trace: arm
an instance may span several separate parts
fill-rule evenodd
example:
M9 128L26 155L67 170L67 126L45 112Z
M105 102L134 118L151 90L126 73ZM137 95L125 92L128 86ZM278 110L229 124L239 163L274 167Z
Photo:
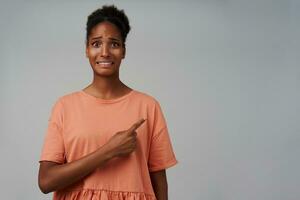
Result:
M97 168L102 166L113 157L107 148L104 146L94 152L76 161L64 164L59 164L54 162L44 161L41 162L39 172L39 179L38 179L40 190L45 194L53 191L61 189L83 178L89 174Z
M162 170L154 172L150 172L150 176L152 184L157 200L168 200L168 187L166 173L165 169Z
M136 123L129 129L124 131L118 132L104 145L95 151L75 161L69 163L63 164L59 164L54 162L44 161L41 162L40 165L38 181L40 188L43 193L47 193L61 189L70 185L78 181L86 176L95 170L96 168L104 166L109 160L115 157L124 156L128 155L135 150L136 146L136 138L137 134L135 131L145 120L141 120Z

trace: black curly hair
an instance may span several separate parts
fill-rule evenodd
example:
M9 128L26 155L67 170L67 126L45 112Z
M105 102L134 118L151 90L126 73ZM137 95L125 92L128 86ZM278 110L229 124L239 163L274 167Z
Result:
M128 18L124 12L124 10L119 10L116 6L112 5L105 5L91 13L88 17L86 27L86 42L88 42L89 37L93 28L98 24L105 21L109 22L115 25L119 30L120 31L123 42L125 45L127 35L131 29Z

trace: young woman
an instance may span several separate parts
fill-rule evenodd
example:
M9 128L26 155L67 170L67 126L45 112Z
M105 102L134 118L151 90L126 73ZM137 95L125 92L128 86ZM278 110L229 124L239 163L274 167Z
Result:
M119 70L121 62L125 57L126 49L125 44L127 35L130 30L129 21L123 10L119 10L114 6L104 6L94 11L88 18L86 30L86 54L92 68L94 77L92 83L84 89L67 94L59 98L54 105L49 119L48 126L40 159L39 179L38 180L40 189L44 193L54 192L53 200L82 200L86 199L101 200L168 200L166 170L177 163L172 147L166 122L160 106L157 100L151 96L133 89L121 82L119 78Z

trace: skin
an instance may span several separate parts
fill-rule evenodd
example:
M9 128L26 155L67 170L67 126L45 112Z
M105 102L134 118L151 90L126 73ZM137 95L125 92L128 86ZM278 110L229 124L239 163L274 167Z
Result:
M85 92L96 97L104 99L112 99L120 97L133 90L120 81L119 76L119 69L122 61L125 57L126 49L120 33L116 26L108 22L102 22L93 28L86 44L86 57L88 58L94 74L92 83L83 89ZM136 129L144 123L145 119L141 119L132 125L129 129L117 132L106 144L90 154L78 160L68 163L63 164L47 161L43 161L40 163L38 181L40 189L43 193L47 193L62 189L81 180L95 170L95 169L103 167L108 161L115 157L127 156L135 150L137 137L136 136ZM156 197L159 200L166 200L168 199L166 171L164 170L154 172L150 172L151 180ZM113 63L110 65L105 65L97 64L98 61L108 61Z
M162 170L154 172L150 172L150 176L154 192L157 199L158 200L168 200L168 186L166 173L165 169Z
M119 72L121 61L125 58L126 50L125 45L122 40L121 34L116 26L108 22L102 22L93 28L86 44L86 57L88 58L94 74L93 82L83 90L86 92L94 96L104 99L111 99L119 97L124 95L133 90L119 80ZM106 67L106 68L96 64L96 61L112 61L113 63L112 67Z

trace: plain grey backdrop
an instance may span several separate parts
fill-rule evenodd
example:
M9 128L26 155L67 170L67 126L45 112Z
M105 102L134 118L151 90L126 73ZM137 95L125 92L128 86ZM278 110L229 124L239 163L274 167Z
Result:
M92 71L84 52L85 26L87 16L94 10L104 4L114 4L125 11L129 17L132 28L127 40L127 55L121 66L120 76L123 81L131 87L154 96L160 103L166 118L174 148L179 164L167 170L169 186L169 199L174 200L300 200L300 163L299 159L300 151L300 93L299 40L300 0L253 0L147 1L7 1L0 2L0 75L1 95L0 154L1 158L0 171L1 199L51 199L52 194L44 195L39 191L37 182L38 162L50 111L57 98L67 93L82 89L92 81Z

